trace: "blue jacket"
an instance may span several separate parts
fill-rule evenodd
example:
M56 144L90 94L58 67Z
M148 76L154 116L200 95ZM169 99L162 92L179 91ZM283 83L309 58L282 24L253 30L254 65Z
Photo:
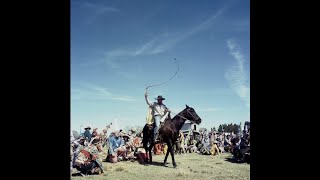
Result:
M120 147L124 145L124 142L121 137L119 137L111 136L109 139L109 154L113 154L115 149Z
M91 131L85 131L83 134L85 138L88 138L89 143L90 141L92 136L90 132Z

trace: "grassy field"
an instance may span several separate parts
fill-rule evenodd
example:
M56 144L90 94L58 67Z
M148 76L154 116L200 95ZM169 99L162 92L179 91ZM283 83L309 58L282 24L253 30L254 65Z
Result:
M149 165L140 165L137 161L133 162L128 161L120 162L113 164L107 162L103 162L105 172L101 175L94 175L83 177L79 176L75 176L71 177L72 180L81 179L104 180L102 179L123 180L143 180L145 179L150 180L169 179L186 180L190 179L194 180L199 179L204 180L208 179L213 180L246 180L250 179L250 165L246 163L242 163L242 164L230 162L231 154L227 153L223 154L219 156L213 156L201 155L193 153L193 154L180 155L176 155L175 158L178 168L173 168L171 160L171 156L169 154L168 161L168 167L162 166L164 155L153 156L153 164ZM74 172L78 172L75 169Z

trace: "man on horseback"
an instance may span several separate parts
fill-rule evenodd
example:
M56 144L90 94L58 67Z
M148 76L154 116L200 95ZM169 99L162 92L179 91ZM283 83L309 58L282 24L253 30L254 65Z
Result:
M147 120L147 124L154 124L154 137L155 141L157 141L159 137L158 138L159 134L158 132L160 128L159 126L163 124L164 121L168 116L171 111L164 105L162 101L166 99L164 98L160 95L156 98L157 102L150 102L148 99L148 94L146 91L145 96L145 100L149 107L149 110Z

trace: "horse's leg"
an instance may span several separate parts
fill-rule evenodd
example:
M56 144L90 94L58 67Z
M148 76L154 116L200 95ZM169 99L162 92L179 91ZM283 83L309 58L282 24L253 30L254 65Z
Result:
M143 142L143 146L145 150L146 154L146 159L143 161L146 163L148 163L148 143L147 142Z
M167 150L164 161L164 165L166 166L167 158L169 154L170 150L171 152L172 146L170 143L167 143L168 148L167 149ZM169 144L170 144L170 145L169 146Z
M154 145L154 142L151 142L149 148L149 163L152 164L152 149Z
M170 153L172 158L172 162L175 169L177 167L174 157L174 153L173 148L171 148ZM169 140L169 144L170 144L173 142Z

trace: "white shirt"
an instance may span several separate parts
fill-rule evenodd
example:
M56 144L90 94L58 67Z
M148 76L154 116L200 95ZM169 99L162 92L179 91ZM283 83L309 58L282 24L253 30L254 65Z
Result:
M156 116L157 115L164 116L165 113L164 113L167 108L166 107L164 104L160 105L156 102L155 102L151 105L154 109L154 115Z
M146 101L149 106L153 109L153 114L154 116L158 115L163 116L165 115L165 110L168 109L164 104L160 105L156 102L150 102L146 97Z

